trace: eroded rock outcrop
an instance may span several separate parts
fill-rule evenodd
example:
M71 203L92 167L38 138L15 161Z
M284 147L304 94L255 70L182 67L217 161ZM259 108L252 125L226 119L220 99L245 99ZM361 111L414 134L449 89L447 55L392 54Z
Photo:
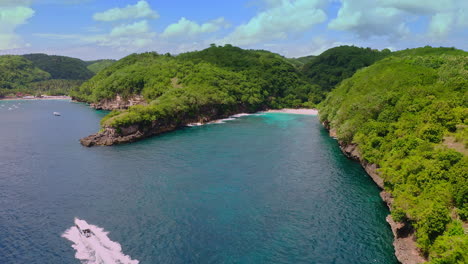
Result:
M150 136L155 135L174 130L180 125L176 124L162 123L154 120L151 124L146 126L137 124L126 127L122 127L117 129L112 127L107 127L97 133L84 138L80 139L80 143L84 146L89 147L97 145L104 146L108 146L118 144L133 142Z
M130 106L139 105L146 105L146 103L143 97L139 95L134 95L128 98L123 98L122 96L118 95L115 98L111 99L104 99L97 103L91 103L90 106L91 107L98 110L117 110L126 109L130 107Z

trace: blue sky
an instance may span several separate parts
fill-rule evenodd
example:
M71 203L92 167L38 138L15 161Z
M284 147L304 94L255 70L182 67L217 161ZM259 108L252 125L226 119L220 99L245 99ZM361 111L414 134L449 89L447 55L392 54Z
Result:
M77 57L84 59L119 58L135 52L151 51L177 53L203 49L214 43L221 45L228 43L245 48L266 49L291 57L319 54L328 48L346 44L380 49L387 48L395 50L428 45L437 46L453 46L468 51L468 1L458 0L239 0L224 1L210 0L0 0L0 54L18 54L39 52Z

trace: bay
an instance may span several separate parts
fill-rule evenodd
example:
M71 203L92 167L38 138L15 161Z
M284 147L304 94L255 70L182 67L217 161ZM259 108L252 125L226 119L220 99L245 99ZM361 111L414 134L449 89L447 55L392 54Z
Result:
M110 232L109 238L121 244L123 252L143 263L397 263L393 252L391 231L385 219L389 212L379 197L379 190L359 165L343 156L334 140L329 137L315 116L272 113L246 116L224 123L187 128L127 145L87 148L80 145L78 139L99 130L99 120L107 113L93 110L86 105L67 101L45 101L0 101L0 263L79 263L70 242L60 235L73 224L74 217L79 217ZM54 116L52 112L61 112L61 117Z

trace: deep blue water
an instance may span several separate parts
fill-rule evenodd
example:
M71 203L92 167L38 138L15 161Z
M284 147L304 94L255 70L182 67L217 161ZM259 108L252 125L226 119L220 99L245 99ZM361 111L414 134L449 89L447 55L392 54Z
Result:
M84 105L65 101L0 101L0 263L79 263L69 241L60 236L72 224L75 216L110 231L109 238L122 244L123 252L144 263L397 263L393 253L391 230L385 221L388 211L379 197L377 188L359 165L343 157L334 140L328 137L316 117L285 114L270 114L243 117L227 123L188 128L128 145L86 148L79 144L78 139L99 130L99 121L106 113L93 110ZM62 117L53 117L53 111L61 111ZM19 107L9 110L14 103Z

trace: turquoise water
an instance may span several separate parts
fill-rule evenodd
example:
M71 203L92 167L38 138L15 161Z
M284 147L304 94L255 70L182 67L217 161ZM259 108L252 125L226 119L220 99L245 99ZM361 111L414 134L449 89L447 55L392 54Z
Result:
M81 263L76 258L72 243L61 236L66 229L72 226L74 217L78 217L109 231L109 238L121 244L123 252L144 263L397 263L393 253L391 230L384 220L388 211L380 199L378 189L358 164L347 159L340 152L335 141L327 136L316 117L285 114L271 114L248 116L224 123L188 128L128 145L86 148L78 144L78 139L98 130L99 121L105 113L93 110L84 105L65 101L0 101L0 263ZM63 113L60 117L52 116L54 110Z

